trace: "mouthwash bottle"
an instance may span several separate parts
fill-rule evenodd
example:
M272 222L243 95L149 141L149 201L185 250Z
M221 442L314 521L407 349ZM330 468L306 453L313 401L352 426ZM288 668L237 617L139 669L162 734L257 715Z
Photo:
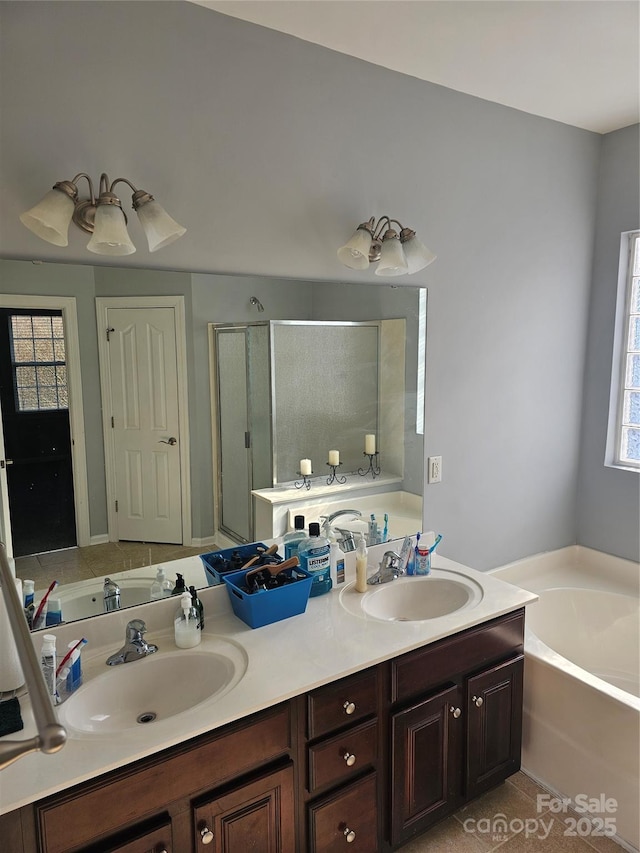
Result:
M284 559L286 560L298 554L299 545L302 540L306 538L305 525L305 519L303 515L296 515L294 518L294 530L283 537L284 549Z
M330 544L328 539L320 534L320 524L312 521L309 525L309 537L301 540L298 547L298 555L301 567L310 573L313 578L310 594L312 598L327 593L332 589L332 583L330 575Z

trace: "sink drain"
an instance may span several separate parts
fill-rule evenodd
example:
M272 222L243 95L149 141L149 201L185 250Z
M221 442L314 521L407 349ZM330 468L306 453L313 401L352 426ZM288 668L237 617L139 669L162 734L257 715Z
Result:
M157 715L155 712L144 712L137 717L137 722L141 724L153 722L156 719Z

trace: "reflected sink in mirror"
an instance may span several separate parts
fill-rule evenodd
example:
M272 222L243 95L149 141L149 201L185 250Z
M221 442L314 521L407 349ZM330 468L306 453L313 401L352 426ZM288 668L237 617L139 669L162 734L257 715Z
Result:
M64 621L68 622L105 613L104 603L103 578L95 582L87 581L82 584L75 584L60 588L59 595ZM139 605L149 601L151 585L155 579L155 575L151 575L147 572L144 576L134 579L115 578L120 589L120 609Z
M197 648L186 650L172 648L173 638L161 636L158 641L160 651L137 661L110 667L105 665L106 655L100 658L104 671L92 678L87 678L82 686L58 708L59 721L70 730L87 734L108 736L168 720L205 702L220 698L236 686L245 674L247 666L246 654L239 646L220 637L208 636ZM90 663L91 672L96 672L98 661Z
M465 609L470 609L479 604L483 597L483 590L480 584L460 573L434 569L429 576L404 576L384 584L370 586L367 592L360 594L355 591L354 584L350 584L341 592L340 601L343 607L353 615L383 621L403 622L422 621L437 619Z

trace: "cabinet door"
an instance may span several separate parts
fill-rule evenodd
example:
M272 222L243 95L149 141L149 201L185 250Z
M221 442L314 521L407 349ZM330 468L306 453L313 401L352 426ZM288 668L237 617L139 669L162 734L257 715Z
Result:
M455 808L461 800L462 790L461 780L462 762L461 750L464 720L461 707L462 692L459 687L451 687L415 705L392 716L392 730L391 843L395 845L424 830Z
M466 694L468 717L466 782L466 797L471 798L495 785L519 769L521 748L523 689L523 654L504 663L496 666L468 679Z
M255 853L295 853L293 769L291 764L282 769L256 779L206 802L194 808L195 850L214 853L238 853L249 849Z

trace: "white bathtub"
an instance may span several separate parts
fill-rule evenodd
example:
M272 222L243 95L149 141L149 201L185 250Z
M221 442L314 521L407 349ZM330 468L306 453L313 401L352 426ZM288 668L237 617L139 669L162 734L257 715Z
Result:
M526 617L523 752L522 769L559 795L594 805L588 816L613 819L617 840L629 851L640 847L639 781L640 761L640 738L639 657L640 641L638 592L640 577L638 564L577 546L519 561L491 572L501 579L538 593L539 601L528 607ZM600 812L595 806L596 801L603 804L612 798L618 804Z

